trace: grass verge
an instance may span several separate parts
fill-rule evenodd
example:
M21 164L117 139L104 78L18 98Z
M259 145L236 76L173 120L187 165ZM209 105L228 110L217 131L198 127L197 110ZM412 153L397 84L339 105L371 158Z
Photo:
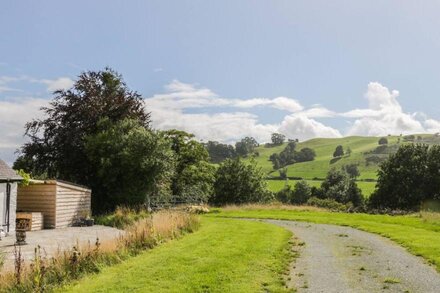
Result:
M150 251L145 252L138 256L116 266L106 268L99 274L86 277L70 287L64 288L59 292L208 292L258 292L262 291L277 292L286 292L283 276L291 259L289 240L291 236L291 232L276 226L264 223L226 219L214 219L203 217L201 227L198 231L179 240L170 242Z
M402 216L374 215L356 213L352 214L346 213L335 213L326 211L312 210L308 207L303 210L299 208L292 209L280 207L276 208L269 206L244 206L242 207L231 207L224 209L220 209L208 215L210 217L258 218L288 220L306 221L316 223L332 224L352 227L384 236L407 248L409 252L422 257L435 266L440 272L440 221L430 218L423 217L418 214Z

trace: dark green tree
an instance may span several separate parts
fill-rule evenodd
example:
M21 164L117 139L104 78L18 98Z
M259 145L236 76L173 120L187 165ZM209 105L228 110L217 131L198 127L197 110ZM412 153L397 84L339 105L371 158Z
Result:
M55 91L53 99L49 106L41 108L45 118L33 120L26 124L26 130L25 135L29 141L22 146L17 164L27 172L31 172L33 176L43 176L51 178L57 178L89 186L95 189L100 187L94 184L97 170L90 161L85 151L85 138L96 133L98 129L98 120L107 119L115 123L127 118L137 120L143 127L148 128L150 121L150 115L145 111L143 99L138 93L129 89L119 74L111 69L107 68L101 71L89 71L81 74L71 89Z
M301 205L299 204L305 204L311 196L311 188L304 179L295 183L294 190L290 202L293 204Z
M379 139L378 144L381 145L387 145L388 143L388 139L385 137L383 137Z
M172 193L182 202L206 202L212 194L212 186L214 179L214 167L209 162L209 155L204 145L194 139L194 135L183 131L175 130L168 130L163 132L166 138L170 141L172 150L176 161L175 170L172 180Z
M233 146L232 145L224 144L220 143L216 141L207 141L209 142L205 145L208 151L210 158L211 162L215 163L219 163L225 160L225 159L232 158L236 157L236 152Z
M357 164L351 164L347 165L344 165L343 168L346 173L351 177L349 178L356 178L360 176L360 172Z
M137 120L129 119L113 122L107 118L98 123L98 128L96 133L85 137L85 149L88 161L93 165L96 172L94 177L92 203L94 211L103 212L112 210L119 205L136 206L146 204L166 190L170 190L170 182L169 177L173 175L174 160L169 142L160 134L150 130Z
M344 153L343 146L342 145L338 145L335 150L333 154L333 156L334 158L341 157L345 154Z
M264 174L259 167L256 166L256 162L244 162L238 158L236 159L228 159L221 163L215 175L214 190L214 194L211 199L211 203L216 205L235 204L266 202L273 198L272 194L267 189L267 184L264 178Z
M254 152L255 148L259 146L258 142L252 137L246 137L244 138L235 144L235 148L236 152L239 156L248 156L246 155L251 154Z
M280 145L284 143L286 138L285 135L278 133L272 133L271 137L272 145L277 146L275 145Z
M408 209L416 211L425 200L440 200L440 146L436 145L429 147L428 145L416 144L400 145L400 147L397 152L389 156L388 160L382 163L378 172L378 180L375 192L370 196L369 201L370 206L376 208Z

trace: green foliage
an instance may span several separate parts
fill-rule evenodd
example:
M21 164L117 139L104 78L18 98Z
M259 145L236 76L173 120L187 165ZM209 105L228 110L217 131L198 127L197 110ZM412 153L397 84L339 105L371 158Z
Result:
M285 135L278 133L272 133L271 137L272 145L276 146L279 145L283 144L286 138Z
M24 179L18 184L21 186L28 186L30 182L31 178L31 175L23 170L24 169L19 169L16 173Z
M209 142L205 145L210 157L211 162L215 163L219 163L225 160L226 159L228 159L236 157L236 152L233 146L232 145L224 144L220 143L216 141L207 141Z
M390 156L388 160L381 164L378 174L378 179L377 188L370 198L370 206L377 208L406 209L418 209L424 200L440 200L440 146L434 145L430 147L427 145L421 145L407 144L400 147L396 154Z
M287 168L283 168L279 169L279 172L280 178L285 180L286 178L287 180L287 170L288 172Z
M291 203L301 205L299 204L304 204L308 201L311 196L311 188L307 183L305 180L300 180L302 181L299 181L295 184L294 189L291 200Z
M172 177L172 193L178 198L180 202L191 202L206 203L212 194L212 187L214 180L214 173L215 169L209 162L209 155L204 145L194 140L194 135L178 130L170 130L164 132L165 136L171 143L171 148L174 153L174 157L176 160L174 175Z
M243 156L243 157L253 153L255 149L255 148L259 146L258 142L252 137L246 137L241 140L242 141L236 142L235 147L236 152L239 156Z
M30 140L22 146L20 155L14 167L18 169L23 169L36 177L43 175L50 178L57 178L85 185L94 188L94 192L100 188L94 182L96 174L95 166L90 162L85 150L85 138L98 132L98 122L103 119L107 119L115 123L127 118L138 120L142 126L148 127L150 120L150 116L144 109L143 97L128 88L119 74L111 69L107 68L101 71L89 71L81 74L71 89L54 91L54 98L47 107L42 108L44 119L38 119L27 122L25 136Z
M347 173L341 170L332 169L328 173L326 179L322 182L321 186L320 195L324 198L331 199L340 203L345 204L351 203L355 206L361 205L363 201L361 191L358 187L354 179L349 177Z
M96 216L95 219L95 224L113 227L120 229L125 229L132 225L139 220L147 218L152 215L146 210L141 208L140 209L136 209L128 207L122 207L118 206L114 212L108 214Z
M333 153L333 157L335 158L342 157L344 154L343 146L342 145L338 145Z
M168 177L172 174L175 160L168 141L160 134L146 128L138 120L127 119L114 123L107 118L99 122L97 133L86 137L85 147L88 159L96 169L94 185L92 203L95 211L110 211L119 205L135 206L149 203L149 199L158 195L158 188L167 183Z
M378 144L381 145L387 145L388 143L388 139L385 137L383 137L379 139Z
M254 162L246 163L239 159L227 159L218 168L215 176L214 189L214 194L210 202L217 205L265 202L272 199L272 194L267 189L266 182L264 179L264 175Z
M348 165L344 165L343 170L352 178L356 178L360 176L360 174L359 169L357 164L350 164Z
M348 209L347 205L338 202L333 199L328 198L322 199L315 197L311 197L307 202L308 205L327 209L334 211L345 211Z
M302 148L299 152L295 150L297 145L295 141L290 141L287 145L279 154L275 153L270 156L269 158L272 162L275 170L288 165L309 161L313 161L316 155L313 149L309 148Z

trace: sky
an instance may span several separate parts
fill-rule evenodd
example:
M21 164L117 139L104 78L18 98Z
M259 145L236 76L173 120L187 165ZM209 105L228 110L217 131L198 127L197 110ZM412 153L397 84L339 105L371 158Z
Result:
M151 111L154 127L158 129L176 128L192 132L202 141L215 140L231 143L245 136L252 136L261 142L269 141L271 132L280 132L291 138L304 140L316 137L338 137L350 135L376 135L440 132L440 28L440 1L325 1L261 0L184 1L114 1L110 0L78 1L0 1L0 158L12 164L17 155L16 151L24 141L24 123L43 116L39 108L51 101L53 90L70 88L81 71L100 70L108 66L121 73L130 88L139 92L145 99L147 111Z

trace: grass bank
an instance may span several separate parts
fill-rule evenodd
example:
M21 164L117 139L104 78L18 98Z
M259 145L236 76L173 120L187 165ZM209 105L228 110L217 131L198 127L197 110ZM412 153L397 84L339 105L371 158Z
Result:
M179 240L173 241L138 256L116 266L105 268L101 273L87 277L67 288L63 288L60 292L130 292L134 291L153 292L256 292L264 291L277 292L286 292L282 276L290 259L289 244L291 233L279 227L263 223L218 218L216 219L203 217L201 227L198 231Z
M207 216L212 217L260 218L305 221L316 223L332 224L352 227L384 236L407 248L409 252L422 257L435 266L440 272L440 219L431 215L423 216L418 214L402 216L376 215L362 214L336 213L312 209L308 208L304 209L285 206L274 207L268 206L245 206L241 207L231 207L215 211Z
M187 213L176 211L162 211L157 213L150 214L148 218L142 219L127 227L119 238L101 242L97 239L95 244L81 246L75 245L71 250L63 251L50 258L46 257L43 249L36 247L34 260L30 263L25 263L19 250L15 255L15 266L14 271L0 271L0 292L49 292L56 289L60 286L71 282L92 273L99 273L103 268L123 262L147 250L172 239L178 238L184 234L195 231L199 226L199 217Z

